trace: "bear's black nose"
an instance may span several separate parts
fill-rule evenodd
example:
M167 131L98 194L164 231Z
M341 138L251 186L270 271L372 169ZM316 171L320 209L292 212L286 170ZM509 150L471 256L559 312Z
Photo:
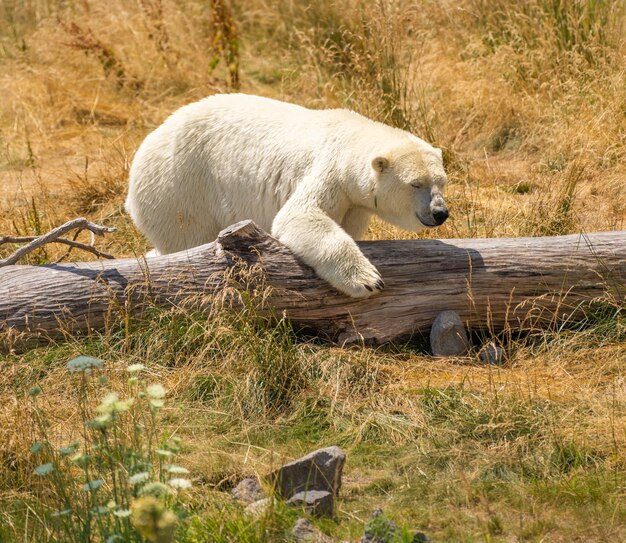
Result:
M439 209L433 212L433 217L437 225L440 225L444 223L448 217L449 213L447 208L442 208L444 209Z

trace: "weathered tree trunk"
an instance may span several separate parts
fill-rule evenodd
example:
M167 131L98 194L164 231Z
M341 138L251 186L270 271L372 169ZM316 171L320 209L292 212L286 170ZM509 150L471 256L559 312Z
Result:
M268 301L275 315L286 313L296 326L311 329L328 338L339 342L360 340L377 343L428 331L436 315L443 310L457 310L470 329L487 328L496 331L507 328L526 329L575 318L581 305L608 294L623 300L626 281L626 231L539 238L381 241L358 243L364 253L382 273L386 286L382 293L363 300L355 300L339 294L293 256L290 251L247 220L224 230L215 242L177 253L164 256L42 266L11 266L0 269L0 328L54 335L63 329L77 332L100 328L119 316L116 307L130 313L139 312L147 300L160 305L179 304L201 297L207 305L223 292L242 263L263 269L264 285L271 287Z

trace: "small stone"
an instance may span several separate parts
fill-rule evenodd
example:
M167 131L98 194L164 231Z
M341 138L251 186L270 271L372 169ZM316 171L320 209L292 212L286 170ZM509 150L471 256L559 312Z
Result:
M459 356L467 354L469 347L469 342L467 333L458 313L454 311L442 311L436 318L433 323L430 334L430 344L433 355L438 356Z
M342 470L347 456L337 445L317 450L299 459L285 465L266 476L267 481L275 490L277 494L286 499L290 498L299 492L317 490L330 492L334 496L338 495L341 484Z
M299 518L294 525L292 530L292 534L296 542L317 543L332 543L333 539L323 533L309 521L304 518Z
M256 478L245 478L235 487L231 491L231 495L236 499L246 503L252 503L261 500L267 496L266 492L263 489Z
M431 540L422 532L415 532L413 536L412 543L431 543Z
M478 355L481 362L486 365L502 365L505 361L505 354L504 349L496 345L492 342L490 342L482 348Z
M251 503L246 507L245 512L253 516L259 516L263 515L268 508L270 503L270 498L264 498L262 499Z
M287 504L299 507L303 507L306 513L319 517L332 517L333 515L334 495L327 491L309 490L306 491L298 492L287 501Z

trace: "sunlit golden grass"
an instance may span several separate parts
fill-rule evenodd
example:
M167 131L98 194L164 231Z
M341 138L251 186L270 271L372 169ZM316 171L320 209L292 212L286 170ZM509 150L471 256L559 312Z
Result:
M613 473L620 481L625 465L620 451L625 447L623 365L626 354L623 340L595 336L593 331L545 335L508 345L512 368L479 367L469 359L434 361L416 349L339 349L296 340L288 328L271 329L258 320L254 325L248 317L221 315L206 319L176 311L156 311L150 320L135 323L127 331L44 347L4 359L9 366L0 383L3 405L3 459L13 467L5 474L3 500L33 499L29 490L37 462L28 452L34 438L31 432L15 432L13 424L32 429L29 412L23 404L33 383L43 388L41 404L52 423L49 430L60 445L80 436L79 389L67 387L72 380L65 367L65 361L84 351L107 360L106 388L124 393L129 363L144 363L146 380L162 383L169 392L163 430L184 439L182 457L198 485L192 503L202 507L204 494L214 487L226 490L239 476L266 472L286 458L301 454L318 444L339 443L349 451L346 496L340 507L346 521L332 530L359 530L349 518L384 502L391 511L439 533L476 534L484 506L500 518L508 530L517 530L513 515L534 515L516 496L527 495L532 503L543 503L541 518L549 519L558 535L581 531L595 538L597 526L564 519L586 507L605 511L597 498L584 498L588 485L601 485L608 507L619 495L620 482L613 488ZM470 525L439 509L469 507ZM607 533L620 534L622 512ZM427 522L422 515L434 509L438 512ZM426 491L429 505L419 500Z
M8 0L0 5L0 234L36 235L79 215L118 228L98 245L119 257L144 253L148 246L122 209L129 163L142 138L179 106L212 93L239 89L315 107L349 107L379 120L405 128L443 148L450 180L447 194L452 216L442 228L422 235L447 238L555 235L626 228L626 74L623 6L621 2L576 0L398 2L250 0L245 2L99 1ZM222 491L244 474L258 473L320 445L338 443L348 450L347 474L336 523L322 524L335 538L357 540L371 512L380 505L393 517L442 541L618 541L626 538L624 445L626 441L625 335L622 300L614 300L582 328L494 338L507 350L506 367L481 367L474 356L456 360L433 360L419 341L376 349L357 347L341 349L296 337L284 322L278 329L246 315L215 314L211 319L174 310L156 310L151 318L87 338L75 338L0 357L0 474L0 541L43 541L50 534L35 492L32 415L25 403L30 388L40 385L53 436L61 444L79 435L81 423L65 362L80 353L104 359L109 388L123 390L127 364L139 362L169 391L163 430L184 439L182 455L195 483L188 507L203 520L195 535L181 532L178 540L275 541L284 537L292 518L279 510L269 524L243 529L242 511L224 512ZM374 240L413 236L376 220L367 236ZM30 263L50 262L65 253L65 247L52 245L24 260ZM214 520L230 527L218 540ZM16 247L2 246L3 257ZM74 259L92 258L74 251Z

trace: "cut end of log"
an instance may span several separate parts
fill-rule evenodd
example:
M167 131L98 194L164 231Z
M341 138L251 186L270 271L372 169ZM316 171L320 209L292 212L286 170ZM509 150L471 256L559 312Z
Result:
M234 224L222 230L218 235L216 242L225 250L239 250L246 249L265 240L270 236L262 230L251 220L246 220Z

